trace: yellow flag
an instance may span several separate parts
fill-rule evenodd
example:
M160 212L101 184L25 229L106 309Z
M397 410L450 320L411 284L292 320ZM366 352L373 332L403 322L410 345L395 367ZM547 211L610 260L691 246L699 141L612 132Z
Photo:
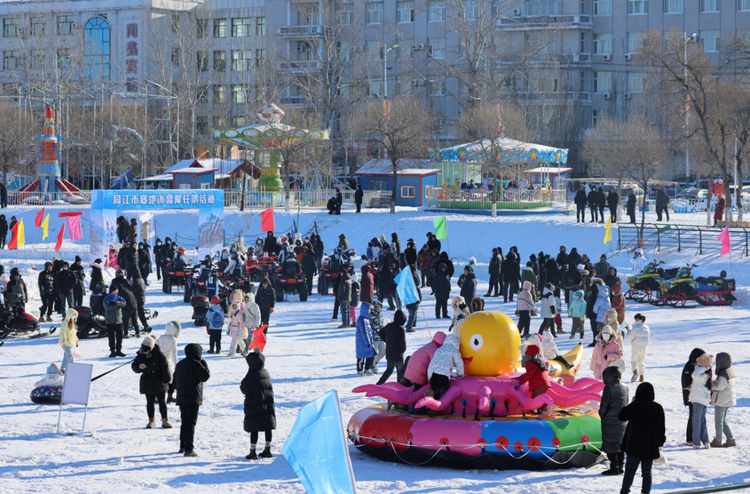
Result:
M17 232L18 241L17 242L17 247L20 248L25 246L25 232L24 228L23 219L19 220L19 224Z
M42 237L43 241L44 240L48 237L49 221L49 214L47 214L44 219L41 226L43 230Z
M611 221L611 216L605 226L604 244L606 244L612 240L612 235L611 228L612 230Z

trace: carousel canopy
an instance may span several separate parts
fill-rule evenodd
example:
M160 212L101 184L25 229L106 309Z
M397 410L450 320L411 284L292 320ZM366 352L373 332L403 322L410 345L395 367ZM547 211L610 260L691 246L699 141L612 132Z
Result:
M519 141L504 137L495 139L495 147L498 151L496 159L496 163L512 163L517 162L563 164L567 162L568 150ZM492 148L492 143L488 138L480 141L458 145L451 147L431 150L430 154L431 160L438 163L443 162L482 162L486 160L485 153Z

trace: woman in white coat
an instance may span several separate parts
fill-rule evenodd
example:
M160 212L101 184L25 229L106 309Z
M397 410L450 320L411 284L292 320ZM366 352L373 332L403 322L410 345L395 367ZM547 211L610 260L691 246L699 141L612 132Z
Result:
M627 337L631 344L631 363L633 371L631 382L639 381L644 383L644 365L648 347L650 340L650 329L646 324L646 317L639 313L635 315L635 322L632 327L628 328L627 333Z
M712 381L712 371L711 369L713 356L708 354L704 354L697 358L697 364L692 375L692 382L689 395L689 401L692 405L693 413L693 447L696 449L710 449L710 444L708 438L706 419L706 410L711 401Z
M255 295L252 293L248 293L244 295L245 315L245 323L248 333L245 349L242 356L246 356L251 352L249 347L253 340L254 336L253 331L261 325L261 315L259 307L255 301ZM255 350L258 352L261 350L257 349Z
M713 447L736 447L736 442L730 429L726 421L726 416L729 408L737 405L735 390L735 376L732 367L732 357L727 353L722 352L716 355L716 378L713 382L712 387L712 402L715 406L715 430L716 436L709 446ZM722 433L726 435L727 441L722 444Z
M166 358L170 374L170 376L174 376L175 365L178 361L177 352L177 342L179 338L181 330L181 326L179 322L175 321L171 321L166 326L164 335L160 336L156 343L158 344L162 352ZM167 403L175 403L174 392L175 388L174 383L174 377L169 385Z

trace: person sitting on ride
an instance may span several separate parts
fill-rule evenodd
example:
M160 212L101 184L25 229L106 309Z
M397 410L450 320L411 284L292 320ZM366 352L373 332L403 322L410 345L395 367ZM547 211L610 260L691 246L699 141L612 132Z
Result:
M264 242L262 238L257 238L255 244L255 250L254 250L256 257L260 257L264 255Z
M175 256L174 261L174 267L176 271L180 271L184 270L186 264L185 255L185 250L183 247L179 247Z
M647 265L647 261L644 255L643 249L640 248L635 250L633 258L631 261L633 267L633 271L635 274L642 273Z
M218 263L218 267L219 271L223 272L226 268L229 263L230 259L229 253L227 249L223 249L220 255Z
M225 275L239 279L242 275L242 262L238 253L233 253L229 263L225 271L224 270Z
M295 256L291 255L287 255L283 263L283 270L287 277L295 277L299 273L300 269L300 265Z
M518 390L523 384L528 383L528 391L532 399L547 392L551 386L548 371L548 363L544 358L541 352L542 337L538 334L532 334L525 342L525 351L522 360L522 364L525 368L525 372L517 378L520 381L513 387ZM548 412L546 403L536 412L541 415Z

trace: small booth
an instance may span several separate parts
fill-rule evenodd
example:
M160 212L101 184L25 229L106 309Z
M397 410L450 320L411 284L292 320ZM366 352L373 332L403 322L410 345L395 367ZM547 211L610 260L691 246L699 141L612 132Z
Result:
M214 189L215 174L217 170L213 168L204 168L196 159L196 162L184 168L174 170L168 172L172 177L172 189Z
M564 189L570 173L572 172L572 168L546 167L538 167L524 172L528 180L535 185L546 186L548 181L551 189Z
M396 206L408 206L419 207L423 206L427 191L437 186L437 178L439 171L431 168L429 159L410 159L408 160L398 160L397 164L398 186L395 202ZM392 162L387 159L372 159L363 165L355 174L358 178L363 191L379 191L390 192L393 188L393 169Z

